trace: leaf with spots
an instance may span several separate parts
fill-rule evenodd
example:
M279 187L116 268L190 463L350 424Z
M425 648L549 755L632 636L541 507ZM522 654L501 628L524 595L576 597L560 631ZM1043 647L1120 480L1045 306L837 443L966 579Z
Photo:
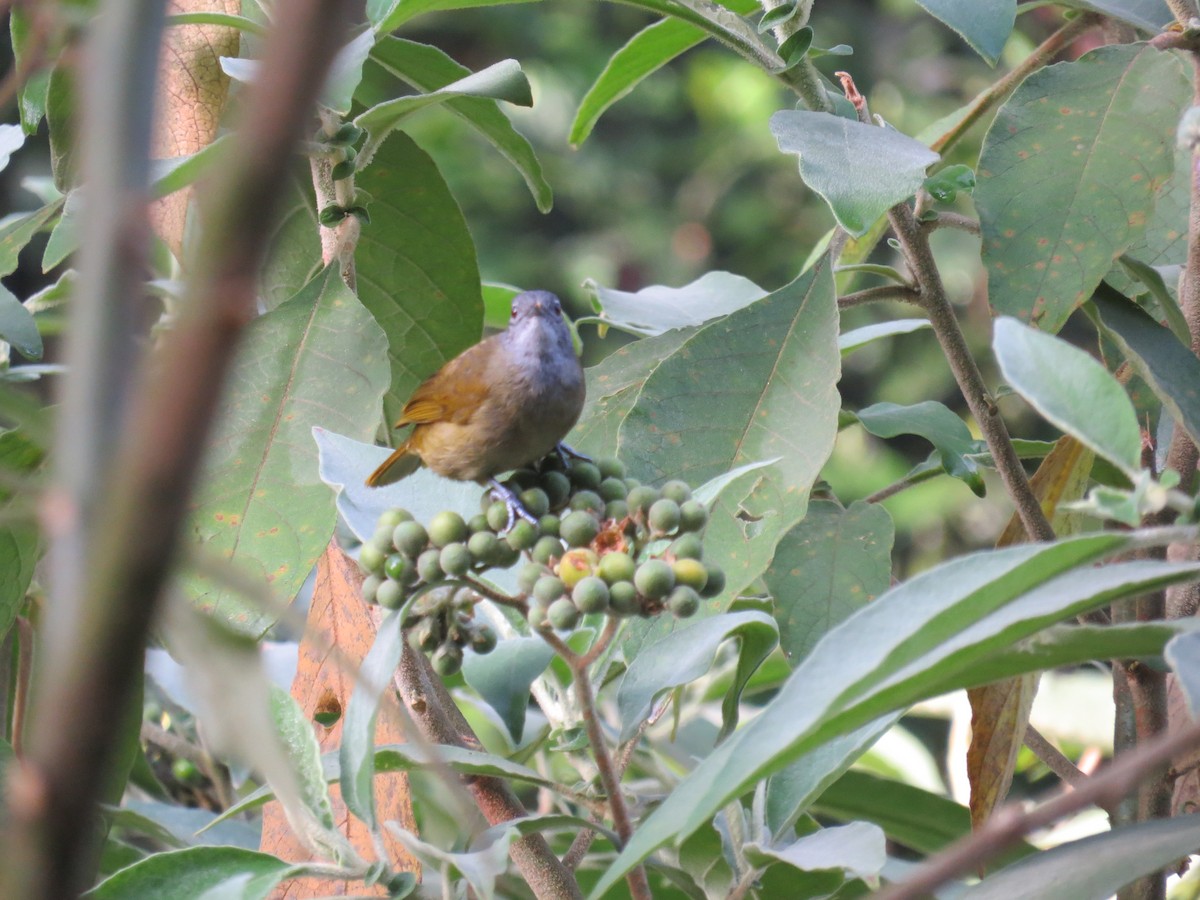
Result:
M1182 66L1176 58L1143 44L1102 47L1074 62L1055 64L1030 75L1000 110L985 139L977 173L975 200L980 216L990 299L996 312L1014 316L1054 333L1111 269L1114 260L1143 235L1160 187L1172 172L1174 125L1189 93Z
M195 496L190 530L204 552L230 560L242 577L264 584L284 601L293 598L328 542L336 519L334 495L319 478L317 452L310 429L318 424L366 441L376 432L380 399L387 384L386 342L376 323L332 268L324 270L295 296L251 324L230 377L217 431L209 446L203 476ZM196 603L239 630L260 635L275 619L231 590L199 575L184 582Z
M356 176L356 185L373 198L368 206L371 222L364 225L355 256L359 298L383 329L388 341L392 383L384 399L384 411L389 423L399 418L400 410L418 385L447 361L480 339L483 317L483 302L474 245L462 214L432 159L403 132L393 132L376 154L370 166ZM353 432L337 427L330 429L353 437Z
M891 579L891 552L895 531L890 515L880 506L859 501L846 508L825 499L812 502L805 518L783 538L763 578L774 599L782 650L792 663L805 657L816 643L829 630L888 589Z

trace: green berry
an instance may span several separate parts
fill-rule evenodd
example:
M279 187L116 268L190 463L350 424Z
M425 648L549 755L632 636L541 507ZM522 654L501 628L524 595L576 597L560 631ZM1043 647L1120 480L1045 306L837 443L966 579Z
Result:
M467 526L462 516L456 512L447 510L439 513L429 522L429 536L431 541L436 547L443 548L452 543L465 541L469 536Z
M487 509L486 516L489 527L496 532L502 531L507 527L509 519L509 513L507 505L502 501L494 501Z
M661 495L658 490L652 487L643 485L632 488L628 493L627 498L630 510L645 512L659 499Z
M707 569L704 563L696 559L680 558L675 561L672 567L677 585L685 585L697 591L703 590L707 582L708 576Z
M605 505L604 517L618 522L626 518L630 512L628 503L623 500L612 500Z
M392 536L395 526L388 526L381 521L377 526L369 542L388 554L392 549Z
M398 582L387 578L380 584L376 591L376 602L382 607L389 610L396 609L403 605L405 598L405 588Z
M363 582L361 586L361 596L365 603L372 604L376 603L376 594L379 587L385 580L378 575L369 575Z
M556 471L549 471L542 474L541 487L547 496L549 509L558 509L565 503L570 493L571 485L570 479L562 472Z
M193 761L181 757L173 760L171 765L172 775L178 783L188 786L199 784L203 779L199 769Z
M699 536L694 533L686 533L681 535L671 544L670 551L676 558L701 559L703 554L702 542Z
M608 608L609 600L609 590L607 584L600 578L596 576L588 576L579 581L572 590L572 600L581 613L602 613Z
M534 517L539 517L549 512L550 507L548 495L543 489L534 487L526 490L521 493L519 498L522 506Z
M629 581L619 581L612 584L609 589L610 594L609 601L611 611L618 615L627 616L639 613L641 609L635 586Z
M615 458L603 458L598 461L598 467L601 473L604 478L614 478L623 479L626 475L626 467L621 461Z
M566 589L561 579L553 575L544 575L537 580L532 591L532 597L539 606L547 607L565 594Z
M480 623L472 629L470 635L470 647L476 654L485 655L493 651L497 645L498 639L495 630L488 625Z
M379 547L372 543L362 545L359 554L359 564L363 571L368 573L377 574L382 573L386 554Z
M440 579L444 573L440 560L441 551L430 549L421 553L416 562L416 570L420 579L428 584Z
M496 559L493 564L494 568L507 569L516 563L520 557L519 551L515 550L505 541L502 540L498 542L496 552Z
M540 535L544 536L559 537L561 522L560 517L554 514L547 514L540 517L538 524L538 530Z
M467 543L467 547L473 559L478 563L489 566L497 556L499 539L493 532L485 530L472 534Z
M601 483L597 492L604 501L623 500L626 498L628 492L623 481L618 478L606 478Z
M598 568L598 574L609 586L619 581L632 581L636 571L636 564L631 556L623 552L609 552L601 557Z
M602 479L599 468L593 463L577 459L572 461L568 474L572 483L583 489L593 490L598 487Z
M396 553L387 557L384 564L384 570L388 578L403 585L409 585L416 582L418 575L413 560L404 554Z
M574 510L562 519L560 526L561 538L571 547L583 547L591 543L599 532L599 524L596 518L589 512L582 510Z
M562 556L564 551L563 545L558 537L544 536L536 542L531 552L531 557L537 562L548 565L552 559Z
M570 502L570 509L578 511L588 511L598 516L603 512L605 506L605 502L596 491L586 490L581 490L573 495Z
M435 615L423 618L412 630L409 635L410 645L417 649L427 653L433 652L443 641L445 635L442 621L440 616Z
M680 530L686 532L697 532L702 530L708 522L708 512L705 506L697 500L691 499L680 504Z
M667 607L677 618L686 618L692 616L698 611L700 604L700 598L695 589L685 585L679 585L671 593L666 602Z
M639 479L631 477L625 477L623 480L628 492L641 485L641 483Z
M726 585L726 577L724 572L720 567L710 563L706 563L707 579L704 587L701 591L701 596L707 598L714 597L722 593Z
M662 485L662 496L672 500L678 504L682 504L691 498L691 490L685 481L677 480L671 480Z
M518 519L504 538L510 547L518 552L532 548L539 537L538 531L536 526L524 519Z
M444 643L434 652L431 658L431 663L436 673L443 678L452 676L458 673L462 665L463 653L461 648L452 643Z
M378 525L392 529L397 525L404 521L411 521L414 517L406 510L397 508L387 510L378 518Z
M680 522L680 507L676 501L665 497L655 502L650 508L647 519L652 531L661 534L667 534L676 530Z
M488 531L490 527L485 513L478 513L467 521L468 530L472 535L479 533Z
M530 607L527 614L527 620L531 628L535 630L546 627L547 623L547 612L546 608L534 605Z
M580 612L571 600L564 597L553 602L546 610L546 618L553 627L559 630L572 630L579 622Z
M392 535L392 542L397 550L408 555L413 558L417 557L428 545L429 540L427 531L420 523L413 521L405 521L396 526Z
M522 593L529 594L538 580L542 577L550 574L550 570L545 565L535 562L529 562L521 566L517 573L517 583Z
M673 589L675 582L675 577L671 566L661 559L650 559L640 565L635 573L634 582L640 594L650 599L659 599L664 597Z
M469 570L473 562L472 555L466 545L460 542L453 542L443 547L440 553L440 561L441 567L449 576L461 576Z

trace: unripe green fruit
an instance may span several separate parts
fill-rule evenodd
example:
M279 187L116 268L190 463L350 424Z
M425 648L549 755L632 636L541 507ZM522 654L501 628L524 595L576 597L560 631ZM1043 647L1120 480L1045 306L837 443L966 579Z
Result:
M502 501L494 501L487 509L486 516L489 527L496 532L502 531L507 527L509 519L509 512L506 504Z
M641 611L636 589L633 583L629 581L618 581L609 586L609 603L611 611L617 615L626 616L637 614Z
M493 651L497 645L498 639L495 631L489 625L482 623L473 628L470 635L470 647L476 654L485 655Z
M405 586L415 583L418 577L413 559L401 553L396 553L387 557L384 564L384 571L388 578Z
M686 532L700 532L708 522L708 512L705 506L697 500L689 499L680 505L680 530Z
M531 468L522 468L514 471L511 475L504 483L505 487L519 495L523 491L537 485L540 480L540 476L538 472Z
M616 478L621 479L626 476L626 467L619 459L613 458L603 458L598 461L598 467L603 477L608 478Z
M631 510L645 512L659 499L661 495L658 490L652 487L643 485L635 487L628 492L627 501Z
M632 557L623 552L609 552L601 557L598 567L598 574L607 584L611 585L619 581L632 581L637 567Z
M472 535L488 531L490 527L485 513L478 513L467 521L468 530Z
M521 493L519 498L526 511L536 518L549 512L550 505L547 493L540 488L534 487L526 490Z
M376 602L382 607L389 610L401 608L405 599L405 589L399 582L387 578L380 584L376 592Z
M563 544L557 537L545 536L537 541L531 553L533 560L540 563L548 565L554 558L561 557L564 552Z
M200 783L203 777L195 763L188 759L180 757L173 760L171 767L174 779L181 784L190 786Z
M572 510L587 511L599 516L603 511L605 506L605 502L596 491L586 490L581 490L573 495L570 502L570 507Z
M458 542L448 544L441 549L439 561L444 572L452 576L460 576L468 572L473 562L472 555L465 544Z
M541 485L542 489L547 495L549 509L557 509L565 503L570 493L571 485L570 479L563 472L555 471L549 471L542 474Z
M580 616L580 611L571 600L564 597L553 602L546 610L546 618L553 627L559 630L569 630L574 628L578 623Z
M382 572L386 554L378 547L372 543L362 545L359 554L359 566L367 573L377 574Z
M534 605L530 607L527 614L527 620L531 629L536 630L548 626L547 609L543 607Z
M545 536L558 537L560 533L561 522L560 517L554 514L547 514L539 517L538 528L539 535Z
M507 569L516 563L520 556L519 551L515 550L505 541L502 540L497 543L496 558L492 567L503 569Z
M538 539L539 535L536 526L524 519L518 519L505 537L508 546L518 552L532 548Z
M460 671L462 665L463 653L461 648L451 643L444 643L434 652L431 658L431 664L437 674L443 678L455 675Z
M599 532L599 523L591 513L583 510L575 510L562 519L560 526L560 533L563 540L571 547L583 547L589 544Z
M413 521L405 521L396 526L393 532L392 541L397 550L414 558L422 552L428 544L429 540L427 531L420 523Z
M618 478L606 478L601 483L597 491L601 498L606 502L616 500L624 500L628 492L623 481Z
M648 523L653 531L662 534L667 534L676 530L680 522L680 508L677 502L665 497L655 502L650 508L647 517Z
M572 600L579 611L583 613L602 613L608 608L609 600L609 590L607 584L600 578L596 576L589 576L580 580L572 590Z
M592 550L585 548L576 548L565 553L559 563L557 573L568 589L572 589L584 577L594 574L598 561L598 556Z
M452 543L465 541L468 537L468 531L465 520L456 512L447 510L441 512L434 516L429 525L429 536L431 541L436 547L443 548Z
M595 464L582 460L573 460L567 473L572 483L584 489L595 490L600 484L602 477L599 469Z
M477 562L489 566L497 556L499 540L494 533L485 530L472 534L467 543L467 547L472 557Z
M638 591L641 595L650 599L659 599L666 596L672 589L675 583L674 573L670 565L659 559L652 559L644 562L639 566L635 575L634 582Z
M365 603L372 604L376 602L376 594L379 587L383 582L384 579L378 575L369 575L364 580L361 587L361 596Z
M686 558L676 559L672 567L677 585L685 585L697 591L703 590L708 580L708 573L705 564L698 560Z
M522 593L529 594L538 580L542 577L551 574L549 569L543 564L535 562L529 562L520 567L517 574L517 583Z
M666 605L673 615L679 618L686 618L692 616L698 611L700 604L700 598L696 590L685 585L679 585L672 591L667 600Z
M384 527L394 530L395 526L404 521L411 521L414 517L406 510L397 508L387 510L378 518L378 525Z
M444 573L440 560L441 551L430 549L421 553L416 562L416 570L420 580L430 583L439 580Z
M630 491L642 484L639 479L632 477L624 477L623 480L628 491Z
M670 545L670 551L676 558L701 559L703 554L702 542L699 536L693 533L686 533L681 535Z
M419 650L428 653L433 652L442 642L445 635L440 615L434 615L423 618L412 630L409 635L410 645Z
M726 577L724 571L720 567L710 563L706 563L707 578L705 586L701 591L701 596L707 598L714 597L720 594L725 589L726 583Z
M691 499L691 490L687 483L681 480L671 480L662 485L662 496L672 500L678 504L681 504Z
M392 536L395 526L388 526L380 522L376 527L372 537L369 542L377 547L387 553L391 552L392 546Z
M565 594L566 588L562 580L554 575L546 575L539 578L534 585L532 592L533 599L540 606L547 607Z
M626 518L630 512L628 503L623 500L614 500L608 502L605 507L604 517L618 522Z

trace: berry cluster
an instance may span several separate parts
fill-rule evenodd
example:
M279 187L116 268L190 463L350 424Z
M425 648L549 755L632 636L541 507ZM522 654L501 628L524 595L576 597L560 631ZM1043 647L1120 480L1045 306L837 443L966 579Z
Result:
M390 510L380 518L375 535L361 549L359 561L368 574L362 589L364 600L395 610L416 595L403 620L413 646L429 653L440 674L457 672L465 645L483 654L495 647L496 636L487 625L472 621L473 606L481 599L468 580L492 568L508 568L524 557L517 579L529 624L534 628L573 629L584 614L654 616L667 609L679 618L694 615L702 599L721 593L726 580L720 567L703 561L701 534L709 518L705 506L693 498L687 484L675 479L655 489L626 476L625 467L616 459L561 461L553 455L542 462L540 470L518 469L505 483L536 523L520 518L509 527L509 507L485 492L480 513L467 521L452 511L439 512L425 527L404 510Z

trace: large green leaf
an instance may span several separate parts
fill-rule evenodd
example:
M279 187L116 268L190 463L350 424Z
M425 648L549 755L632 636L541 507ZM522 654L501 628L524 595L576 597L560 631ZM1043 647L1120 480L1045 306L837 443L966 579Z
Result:
M183 900L213 900L217 897L257 900L265 897L293 868L292 864L268 854L232 847L201 846L151 855L111 876L85 895L88 900L162 900L167 897Z
M689 284L676 288L659 285L648 286L634 293L604 287L589 279L584 286L593 293L593 306L600 315L578 320L582 322L611 323L625 330L648 336L661 334L669 330L693 327L736 311L766 296L767 292L746 278L726 272L716 271L707 273Z
M42 340L33 316L23 303L4 286L0 284L0 341L9 343L26 358L34 360L42 358Z
M384 414L393 422L419 383L468 346L479 340L483 313L481 290L473 242L460 210L432 160L406 134L394 131L378 152L372 164L357 175L356 184L374 198L369 205L371 223L363 226L356 254L359 297L387 335L392 381L384 400ZM336 428L339 432L353 436L360 430Z
M205 549L225 557L290 601L327 543L335 522L334 497L319 478L316 449L309 434L316 423L368 440L375 434L380 399L387 381L384 337L333 268L325 270L295 297L251 323L231 374L218 429L209 445L204 473L194 498L191 531ZM226 588L198 576L186 581L193 598L203 607L241 630L260 634L274 619Z
M40 536L36 521L32 517L26 522L7 515L14 493L6 486L0 486L0 516L4 517L0 525L0 636L6 635L24 602L40 553ZM32 472L41 462L44 452L19 430L0 431L0 473L10 479Z
M991 65L995 64L1012 30L1016 13L1016 0L993 0L981 3L976 0L916 0L924 9L954 30Z
M965 423L945 405L934 401L923 401L910 406L901 406L890 403L878 403L859 411L856 416L865 429L878 437L889 438L904 434L917 434L932 443L937 450L945 472L965 482L979 497L984 494L985 486L977 464L969 455L977 450L977 444Z
M375 15L368 15L378 33L390 33L415 17L428 13L448 10L485 7L499 5L508 5L519 2L534 2L534 0L370 0L367 7L375 9Z
M331 801L326 787L321 760L321 752L312 723L292 695L275 684L270 687L270 707L273 723L296 777L300 800L317 821L329 830L335 827Z
M996 311L1014 316L1056 333L1076 306L1088 298L1112 265L1142 234L1153 210L1157 190L1172 171L1174 125L1190 91L1178 59L1143 44L1101 47L1078 60L1046 67L1029 75L999 111L984 140L974 196L981 223L991 302Z
M1172 415L1188 432L1194 441L1200 442L1200 362L1189 347L1184 346L1169 329L1161 326L1123 297L1102 286L1094 298L1095 308L1107 332L1118 342L1129 361L1150 386Z
M32 56L30 51L37 42L37 33L31 21L30 11L21 6L16 6L10 11L9 24L14 67L14 72L26 73L19 85L17 101L22 131L27 135L35 134L44 115L50 74L40 61ZM34 50L38 57L45 50ZM29 63L38 63L33 68L29 68Z
M444 106L472 126L518 169L533 195L540 211L547 212L552 207L553 195L552 190L544 175L539 161L529 141L515 128L493 99L462 96L445 100ZM438 48L415 42L389 37L380 42L372 52L372 59L387 72L422 91L436 91L470 74L470 70L460 65Z
M1140 469L1141 435L1134 408L1123 388L1104 367L1087 354L1062 340L1023 325L1014 319L1003 316L995 322L993 347L1005 380L1049 421L1131 475Z
M306 167L302 178L299 173L290 179L283 210L270 239L266 263L261 270L259 280L259 292L267 310L272 310L294 295L319 274L323 267L319 228L310 176Z
M597 897L656 847L691 833L756 781L790 763L809 750L935 692L955 672L969 670L975 657L1018 642L1058 619L1131 594L1194 576L1200 565L1139 562L1081 568L1130 546L1128 535L1097 534L1049 544L1035 544L971 554L928 571L895 588L829 632L797 669L761 714L713 751L645 821L593 892Z
M780 644L791 662L803 659L827 631L879 596L891 585L891 551L895 528L885 508L859 501L846 508L825 499L811 502L806 517L782 539L763 578L773 597L780 631Z
M1064 0L1063 5L1075 8L1095 11L1128 23L1152 35L1174 21L1174 17L1164 0Z
M20 253L33 237L50 223L60 212L65 202L65 197L61 197L36 210L28 213L6 217L4 224L0 225L0 278L9 275L16 270Z
M554 650L540 638L517 637L501 641L491 653L484 655L472 653L466 655L463 664L463 675L468 684L500 716L515 744L521 743L530 694L530 686L542 673L554 657Z
M800 154L800 174L805 183L825 199L840 224L855 237L862 236L891 207L914 195L926 179L926 169L939 159L939 155L920 142L893 129L869 125L828 113L784 109L771 115L770 128L782 151Z

